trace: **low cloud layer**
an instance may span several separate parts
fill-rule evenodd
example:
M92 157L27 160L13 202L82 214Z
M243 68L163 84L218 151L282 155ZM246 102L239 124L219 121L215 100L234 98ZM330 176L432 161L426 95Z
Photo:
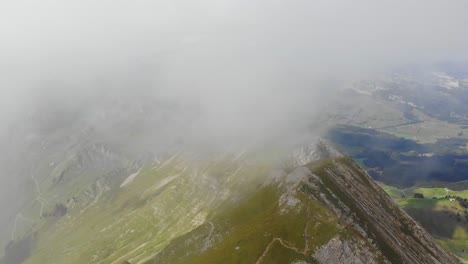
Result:
M466 1L295 1L237 1L225 0L181 1L123 1L61 1L55 0L23 1L3 1L0 5L0 82L2 119L8 124L20 112L33 111L44 104L67 108L84 109L91 104L112 98L119 100L137 100L153 97L199 110L198 128L188 131L222 139L227 136L241 137L280 131L303 123L302 118L312 118L314 113L343 81L406 63L459 59L466 59L468 43L468 5Z

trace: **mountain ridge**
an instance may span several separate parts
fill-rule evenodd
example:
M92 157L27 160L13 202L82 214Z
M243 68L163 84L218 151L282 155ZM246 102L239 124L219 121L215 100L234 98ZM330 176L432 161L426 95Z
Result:
M238 237L242 230L229 231L218 234L219 244L205 251L194 251L193 255L183 257L180 253L189 247L179 246L196 243L196 239L189 233L178 239L157 255L154 260L146 263L208 263L216 263L220 262L227 263L460 263L459 259L441 248L424 229L399 208L387 194L356 164L348 158L340 157L311 163L296 169L282 178L277 177L258 191L264 192L273 185L282 190L276 198L278 199L277 211L269 213L281 220L281 213L286 211L298 217L297 223L283 222L288 226L299 224L305 226L302 236L305 241L300 247L301 239L291 240L291 233L298 233L290 230L281 237L269 236L271 242L265 241L256 254L249 247L257 243L254 237L265 235L261 231ZM308 220L311 216L319 226L319 234L308 234ZM255 199L262 199L253 193L253 199L247 199L246 204L255 203ZM272 247L283 252L282 256L276 256ZM208 230L212 237L213 229L200 226L200 230ZM231 252L243 251L246 246L249 254L235 253ZM265 219L264 225L270 226L272 222ZM382 206L368 198L373 196ZM315 216L310 215L310 208L314 208ZM260 225L250 223L243 226L247 227ZM194 237L199 239L204 236L197 233ZM301 203L310 205L304 209ZM254 216L252 222L258 221ZM297 210L302 213L297 216ZM331 221L325 220L328 216ZM322 237L328 233L328 237ZM330 235L330 230L334 230Z
M28 256L21 256L29 263L258 263L460 263L456 257L442 249L419 225L400 209L390 197L352 159L342 156L325 141L319 139L318 143L296 149L285 159L282 150L264 149L264 155L254 152L224 153L220 155L197 156L193 153L178 152L159 159L146 158L133 161L123 158L102 169L107 172L97 178L95 174L95 162L118 156L100 145L90 145L90 153L86 152L83 159L63 157L63 162L55 164L44 163L44 167L57 172L56 167L64 168L77 165L78 170L66 170L62 176L78 183L82 186L69 193L68 180L52 180L61 173L44 174L51 184L45 189L47 181L41 181L41 197L51 198L40 219L33 223L30 235L9 244L7 255L24 246L29 247ZM35 201L30 210L37 213L39 204ZM6 260L6 264L22 262ZM50 201L57 201L54 208Z

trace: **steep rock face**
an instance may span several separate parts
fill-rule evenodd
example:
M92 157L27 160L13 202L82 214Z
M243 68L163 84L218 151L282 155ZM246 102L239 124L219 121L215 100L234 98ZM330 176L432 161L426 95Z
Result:
M373 182L371 178L350 159L340 157L307 164L297 168L289 174L277 172L257 191L230 207L229 206L198 228L174 240L148 263L461 263L458 259L445 251L415 222L397 207L390 197Z
M426 231L398 207L388 195L371 179L369 175L356 164L348 158L338 158L333 160L324 161L319 165L308 165L313 174L303 187L311 195L322 201L334 210L343 224L354 227L369 241L376 244L385 257L393 263L461 263L456 257L442 249Z

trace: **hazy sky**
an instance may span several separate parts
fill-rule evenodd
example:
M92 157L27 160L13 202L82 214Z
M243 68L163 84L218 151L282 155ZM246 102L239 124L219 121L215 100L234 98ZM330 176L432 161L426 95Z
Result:
M291 118L314 110L314 106L323 101L324 93L330 90L330 85L323 85L331 80L338 81L401 64L468 57L468 2L461 0L350 1L242 0L204 0L200 1L164 0L143 1L139 0L55 0L5 0L0 2L0 109L4 120L15 118L15 112L43 103L76 104L99 96L149 94L178 101L198 104L203 110L207 127L258 127L278 128L285 125Z

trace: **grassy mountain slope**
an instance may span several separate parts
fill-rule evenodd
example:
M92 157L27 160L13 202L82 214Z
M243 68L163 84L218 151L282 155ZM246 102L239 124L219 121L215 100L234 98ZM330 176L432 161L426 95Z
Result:
M55 172L40 178L40 195L62 205L48 206L23 238L17 239L26 243L14 243L10 252L27 243L29 250L25 263L387 263L459 263L456 258L442 249L423 229L397 207L388 195L357 165L348 158L337 158L314 162L306 166L292 167L284 165L276 154L262 155L241 153L217 155L207 158L179 153L159 161L126 162L105 150L96 151L92 148L84 153L89 159L77 158L52 166ZM101 163L111 161L107 167L110 171L99 177L92 176L94 159ZM65 191L69 184L81 179L79 187ZM300 161L314 156L302 152ZM67 173L60 173L62 167L67 168Z
M206 224L173 241L149 263L389 263L459 263L458 259L445 251L417 224L396 206L390 197L372 181L368 175L348 158L337 158L299 168L281 179L277 177L241 202L225 209Z
M135 177L124 186L109 183L103 187L104 191L93 202L70 209L67 215L53 222L49 222L37 231L38 237L32 256L26 263L118 263L131 259L133 264L151 256L173 239L195 228L205 222L207 215L223 201L229 197L233 198L243 183L235 178L238 173L248 177L261 177L266 171L262 163L241 166L234 161L224 160L197 163L196 165L175 156L157 165L143 167ZM249 182L255 184L255 180Z

